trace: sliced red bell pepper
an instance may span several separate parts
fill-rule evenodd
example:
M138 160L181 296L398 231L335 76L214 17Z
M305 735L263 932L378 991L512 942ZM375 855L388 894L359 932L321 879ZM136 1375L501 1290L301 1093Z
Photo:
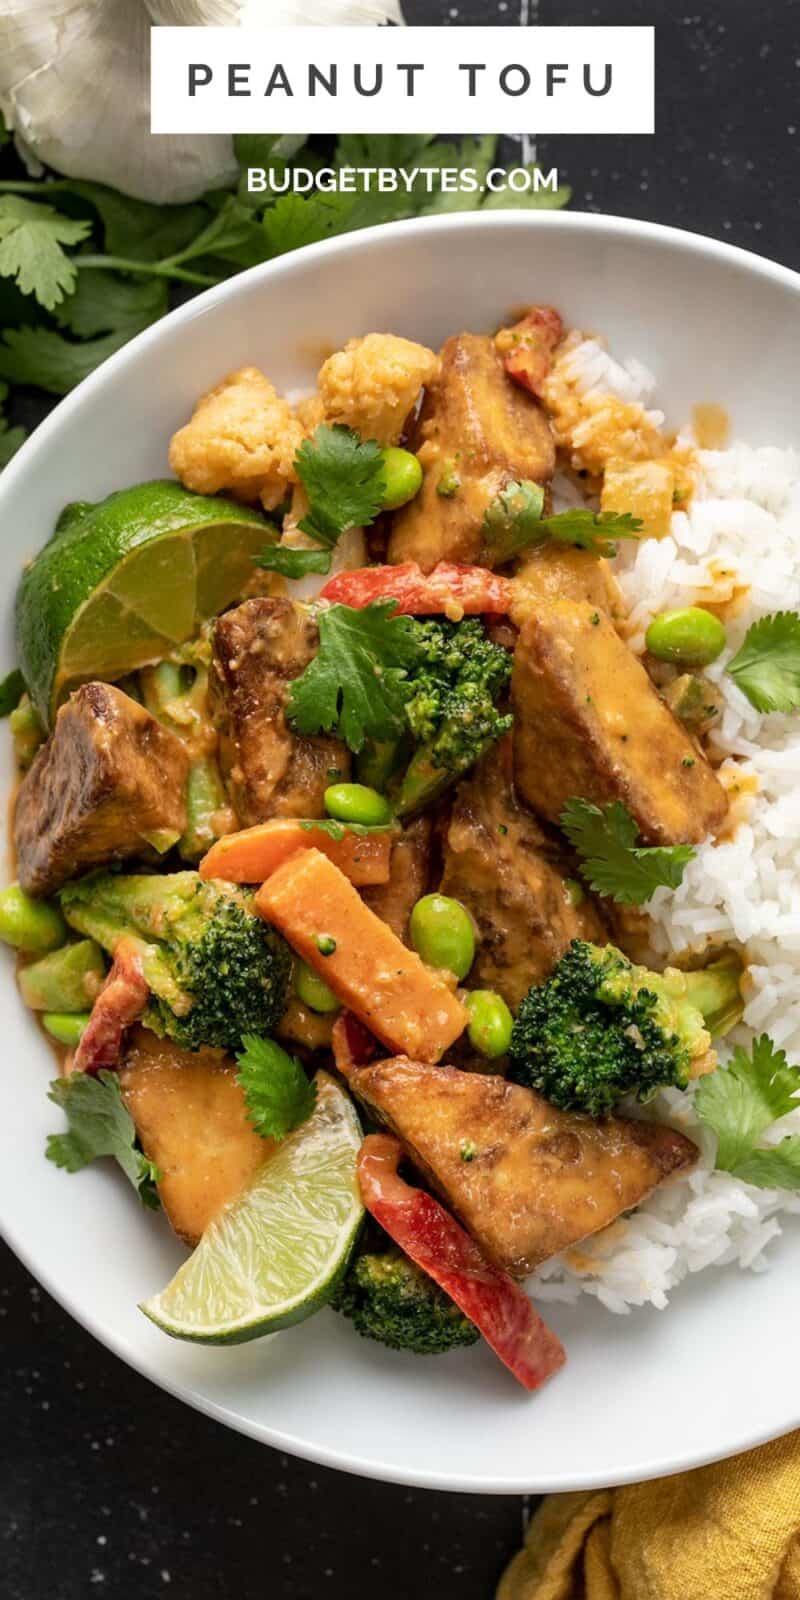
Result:
M141 953L135 941L122 937L115 947L112 966L103 987L94 1002L89 1020L72 1059L71 1070L93 1074L102 1069L115 1069L118 1065L126 1028L138 1020L148 1003L150 992L143 975Z
M510 610L515 591L512 581L483 567L439 562L428 575L424 573L416 562L395 565L380 565L337 574L321 590L321 599L360 609L379 599L396 599L398 613L407 615L446 614L455 607L464 615L505 614Z
M496 343L508 375L517 383L539 398L544 381L549 374L554 349L562 338L563 326L559 313L549 306L531 307L527 314L512 327L503 329L496 337Z
M566 1358L562 1344L542 1320L518 1284L505 1273L488 1262L472 1238L436 1199L401 1180L397 1169L404 1153L398 1139L385 1135L369 1135L363 1142L358 1161L358 1177L364 1205L398 1246L451 1297L465 1315L474 1323L490 1346L525 1388L533 1391L562 1366Z
M343 1010L333 1025L331 1043L336 1067L343 1077L348 1078L353 1069L366 1064L377 1055L380 1047L377 1039L352 1011Z

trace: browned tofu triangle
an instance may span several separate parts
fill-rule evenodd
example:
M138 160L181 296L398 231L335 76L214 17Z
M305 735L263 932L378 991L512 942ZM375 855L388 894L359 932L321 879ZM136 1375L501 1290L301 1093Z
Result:
M692 1166L698 1150L683 1134L663 1125L613 1118L598 1121L556 1109L536 1093L493 1076L422 1064L400 1057L354 1070L349 1085L379 1119L397 1134L415 1164L498 1266L522 1277L544 1261L600 1229L638 1203L669 1174Z
M270 1152L271 1143L260 1138L247 1120L243 1092L237 1080L235 1062L215 1049L189 1053L140 1027L132 1034L120 1075L121 1091L146 1156L159 1168L159 1196L175 1233L193 1246L223 1206L241 1193Z

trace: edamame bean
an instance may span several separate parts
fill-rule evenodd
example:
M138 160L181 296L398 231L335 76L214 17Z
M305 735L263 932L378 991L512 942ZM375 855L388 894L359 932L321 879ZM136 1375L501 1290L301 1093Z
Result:
M431 966L448 970L458 979L464 978L472 965L475 952L475 936L471 918L462 904L454 899L435 893L423 897L414 905L410 919L409 930L412 946L424 961Z
M299 1000L311 1010L321 1014L331 1013L340 1009L340 1002L332 991L313 969L304 962L298 961L295 967L294 980L295 991Z
M654 617L646 633L646 648L656 659L690 667L701 667L712 663L720 654L726 643L725 628L716 615L700 607L689 607L664 612Z
M416 455L400 447L388 447L383 450L383 475L385 483L383 506L387 509L395 509L407 503L419 492L423 479L422 467Z
M357 783L338 783L328 787L324 794L325 807L330 816L344 823L377 826L388 825L392 819L392 810L387 800L376 789Z
M67 938L67 928L61 913L57 907L47 902L32 899L15 883L0 892L0 940L19 950L32 953L45 953L62 945Z
M72 1048L77 1045L90 1019L90 1013L42 1013L42 1020L47 1032L60 1043Z
M490 990L474 990L464 998L469 1015L468 1036L475 1049L490 1060L506 1054L510 1043L513 1020L507 1004L500 995Z

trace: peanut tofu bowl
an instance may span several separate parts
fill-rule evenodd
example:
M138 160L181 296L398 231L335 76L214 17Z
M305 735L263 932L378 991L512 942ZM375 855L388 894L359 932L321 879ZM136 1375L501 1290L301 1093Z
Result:
M10 1246L86 1328L154 1382L228 1425L308 1459L400 1483L488 1492L563 1490L641 1479L722 1457L800 1425L794 1342L800 1167L800 477L794 399L800 280L787 270L710 241L637 222L546 213L409 222L318 245L213 289L134 341L58 407L2 475L4 695L11 711L0 751L11 812L6 884L0 892L5 1100L0 1216Z

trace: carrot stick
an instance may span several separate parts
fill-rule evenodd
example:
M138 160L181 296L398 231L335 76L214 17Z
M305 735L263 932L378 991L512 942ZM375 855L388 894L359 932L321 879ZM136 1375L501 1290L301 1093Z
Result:
M437 1062L466 1026L467 1011L441 976L426 966L365 903L341 871L318 850L299 851L273 873L255 896L255 910L283 933L288 943L322 978L339 999L389 1049L429 1063Z
M276 818L221 838L215 843L200 862L199 871L203 879L215 878L240 883L262 883L285 861L298 851L314 849L328 857L355 886L384 884L389 880L391 850L397 830L389 828L360 832L342 823L337 834L291 818Z

